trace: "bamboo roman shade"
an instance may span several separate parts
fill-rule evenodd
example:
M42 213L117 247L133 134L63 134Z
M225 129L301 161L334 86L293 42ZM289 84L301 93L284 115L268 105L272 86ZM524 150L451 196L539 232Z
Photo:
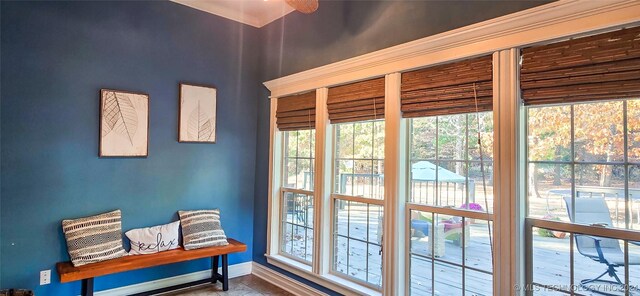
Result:
M492 110L493 105L492 80L492 56L486 56L422 69L402 74L401 85L401 106L403 117L407 118L467 113ZM476 94L477 96L477 109L476 106Z
M521 86L524 105L532 105L575 102L602 99L617 99L635 97L640 97L640 27L617 31L540 46L531 47L522 50Z
M316 94L314 90L306 93L279 98L278 99L276 114L276 123L279 130L283 131L287 131L309 129L315 129Z
M384 118L385 79L384 77L330 88L328 91L327 106L330 123L339 123L378 119Z

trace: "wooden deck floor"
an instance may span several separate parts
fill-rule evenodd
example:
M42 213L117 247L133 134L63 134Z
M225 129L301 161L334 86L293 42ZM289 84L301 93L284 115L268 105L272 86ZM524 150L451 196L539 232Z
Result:
M411 270L411 295L463 295L463 286L465 295L492 295L491 254L486 223L478 221L470 226L470 235L469 244L464 250L465 262L464 279L463 269L455 264L462 265L463 248L448 240L445 243L444 255L432 261L428 252L429 237L412 237L410 266ZM379 212L362 206L353 206L350 211L338 211L338 224L337 232L343 236L338 237L334 253L337 264L335 269L349 276L374 285L381 285L381 269L382 259L379 253ZM571 283L570 262L570 241L569 236L563 239L542 237L534 233L533 274L534 282L568 288ZM606 266L580 255L576 250L574 254L574 283L579 283L581 279L593 278L605 271ZM285 240L288 250L293 246L294 254L306 254L311 257L312 236L307 233L306 249L304 239L304 232L294 229L292 238ZM629 266L629 283L633 290L640 286L640 265ZM538 291L533 295L564 295L564 293L552 291ZM640 247L630 245L630 256L640 256ZM618 274L624 282L625 276L624 268L619 268ZM579 295L601 295L588 291L578 291ZM314 215L311 209L309 217ZM637 291L631 295L640 295Z

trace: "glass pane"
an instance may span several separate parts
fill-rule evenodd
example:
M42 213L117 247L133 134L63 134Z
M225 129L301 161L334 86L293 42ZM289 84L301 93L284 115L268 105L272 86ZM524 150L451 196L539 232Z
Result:
M351 195L356 196L372 197L373 189L373 178L378 176L372 176L372 160L356 160L354 163L354 178L353 183L354 187L353 192Z
M410 230L411 242L410 249L411 253L427 258L431 258L432 254L431 250L436 249L435 256L440 257L444 256L445 245L443 238L444 236L443 231L443 227L439 227L436 231L437 235L435 236L438 240L435 246L432 245L431 234L433 231L432 220L433 222L433 214L419 211L411 211Z
M533 266L528 268L533 268L533 282L537 284L554 287L568 292L571 286L570 269L570 238L566 233L558 232L540 228L533 228L533 240L532 244L533 254ZM548 289L540 288L539 291L545 293L534 293L537 295L548 295L547 293L552 292ZM550 294L555 295L555 293Z
M285 143L286 141L285 147L286 151L285 155L289 157L296 157L297 155L297 148L298 144L297 137L297 132L295 131L288 131L286 132L285 133Z
M575 143L574 145L576 161L624 161L624 156L623 101L612 102L581 104L574 105Z
M348 223L348 237L364 241L367 241L369 232L368 231L368 217L367 213L368 209L368 205L367 204L355 202L351 201L347 209L349 218Z
M336 125L336 154L338 159L353 158L354 156L354 143L353 124L340 124Z
M528 109L528 159L534 161L571 161L571 106L555 106L553 107L537 107Z
M335 208L334 212L336 213L335 220L334 229L334 233L344 236L348 236L350 215L349 214L349 205L350 201L346 201L335 199Z
M489 207L489 213L493 212L493 162L483 162L484 170L484 177L481 168L481 163L477 162L471 162L469 165L468 185L469 191L469 201L461 205L460 208L475 211L486 212Z
M310 262L312 258L313 244L313 196L304 194L296 194L289 192L284 192L282 203L282 225L281 252L285 253L291 256Z
M467 115L461 114L463 115L456 115L442 116L438 117L438 155L440 160L465 160L465 147L467 147L466 136L466 121Z
M304 211L304 221L303 225L307 227L313 227L313 212L314 214L313 207L313 196L311 195L304 195L300 194L300 196L302 196L304 204L303 203L304 208L303 213Z
M528 172L528 216L554 220L569 221L565 198L571 198L571 166L562 164L551 164L529 163Z
M432 278L432 265L433 261L420 255L413 255L412 253L411 257L410 268L410 292L412 296L431 296L433 291Z
M375 244L369 243L367 253L368 251L368 281L369 283L377 286L381 286L382 282L382 258L381 247L379 244Z
M604 293L610 295L624 295L625 272L624 267L624 245L623 241L609 238L578 235L573 234L575 238L574 251L574 284L577 285L576 292L588 295L601 295ZM613 272L605 275L598 280L593 281L608 270L608 265L604 263L599 263L598 249L595 244L595 240L598 240L600 248L604 255L604 259L615 266Z
M437 222L434 227L434 235L435 253L437 260L441 260L462 265L463 251L463 239L466 243L466 246L469 247L469 231L463 231L469 229L469 221L463 221L462 217L457 217L439 214L435 214L435 221ZM442 250L438 250L439 246L444 246Z
M437 169L437 174L436 178L438 187L437 191L438 195L438 200L436 205L445 206L450 206L458 208L466 204L467 198L466 183L467 163L460 161L450 161L448 162L439 162L439 166Z
M469 114L469 141L468 146L469 152L469 160L480 161L480 150L478 144L478 117L480 121L480 137L482 145L482 161L493 161L493 112L484 112L482 113L475 113Z
M283 209L282 216L284 221L286 222L293 223L294 215L295 217L294 202L294 194L290 192L284 192L283 194L282 209Z
M368 222L368 242L380 245L382 244L382 234L383 222L382 207L375 205L369 205Z
M359 240L349 239L349 254L348 252L349 260L348 268L349 272L348 275L359 280L367 282L367 261L368 255L367 244Z
M336 184L334 188L335 192L338 193L348 195L353 195L353 191L354 187L353 184L354 178L353 174L354 166L354 160L336 160Z
M631 229L640 229L640 165L630 165L628 175L629 185L629 195L630 223Z
M283 183L284 187L291 188L296 188L297 182L297 173L296 162L297 162L295 158L286 158L285 161L286 168L285 175L285 179Z
M493 232L493 223L487 224L487 220L482 220L467 218L465 218L465 224L467 225L465 228L465 238L467 246L465 254L465 266L491 273L493 272L491 255L492 253L489 233L489 226ZM477 283L476 284L484 285L487 283ZM469 287L469 281L465 282Z
M374 137L373 130L373 122L358 122L354 124L354 131L355 135L354 148L354 155L356 159L371 159L373 156Z
M381 286L381 274L382 258L381 254L382 232L382 219L383 215L381 206L351 201L345 202L336 199L335 236L336 260L340 261L334 263L335 271L342 273L348 276L377 286ZM349 251L339 250L338 250L340 247ZM342 263L347 264L344 267Z
M374 159L384 159L384 153L385 149L384 149L385 122L383 121L375 121L374 124L373 156Z
M585 224L604 223L609 227L618 227L623 228L626 226L625 209L625 175L624 166L618 165L576 165L575 177L576 179L576 222ZM598 202L600 200L605 202Z
M341 236L334 236L334 270L344 274L348 274L347 262L348 258L348 238Z
M627 108L628 116L627 114L628 128L628 161L633 162L640 163L640 100L629 100L627 103Z
M493 277L491 273L482 272L466 268L465 271L465 295L489 296L493 295L493 287L492 283L493 281Z
M433 162L427 161L413 161L411 164L411 201L415 203L435 205L436 199L436 183L435 176L436 166Z
M436 117L426 117L422 118L417 118L411 119L411 159L418 160L428 160L426 159L435 160L436 158Z
M434 273L435 284L434 289L435 295L446 295L457 296L462 295L462 291L463 287L462 282L463 275L462 274L462 268L458 266L453 265L442 262L435 261L435 275Z
M309 228L307 228L306 231L306 236L307 234L306 241L306 255L305 260L310 261L312 261L313 255L313 240L314 242L313 235L313 229Z
M303 227L298 226L294 226L293 239L293 252L290 254L301 259L305 260L306 248L306 229Z
M384 160L374 160L372 170L373 174L373 178L372 182L373 190L370 197L376 199L384 199Z
M640 240L635 242L629 242L628 246L628 250L629 282L628 284L631 295L636 295L640 294Z
M282 223L282 237L280 247L281 245L281 251L287 253L291 253L293 242L293 233L292 229L293 225L289 223Z
M298 157L302 157L309 158L311 157L311 152L314 148L312 144L313 142L313 136L315 133L310 130L303 130L298 132Z
M297 184L296 188L311 190L313 189L313 161L310 159L297 159Z

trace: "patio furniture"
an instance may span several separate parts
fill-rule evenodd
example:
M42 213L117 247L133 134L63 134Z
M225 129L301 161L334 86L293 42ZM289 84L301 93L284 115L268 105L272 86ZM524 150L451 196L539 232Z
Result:
M434 234L430 236L430 231L432 224L430 221L428 221L417 219L412 219L411 221L412 237L416 237L425 236L429 238L427 245L427 252L430 256L432 253L434 257L443 257L445 254L445 224L441 223L436 224ZM435 242L432 245L431 239Z
M579 253L595 261L606 265L608 269L594 279L584 279L580 282L582 287L593 292L605 295L617 295L599 291L591 288L588 284L599 282L621 286L625 286L617 274L616 267L625 267L625 255L621 248L618 240L610 238L600 237L595 237L587 235L575 234L575 242ZM571 214L572 202L571 197L564 197L571 222L592 225L612 226L612 222L607 204L603 198L575 198L575 217ZM640 257L628 255L628 265L640 265ZM600 279L605 275L607 275L616 281ZM630 243L638 244L633 242Z

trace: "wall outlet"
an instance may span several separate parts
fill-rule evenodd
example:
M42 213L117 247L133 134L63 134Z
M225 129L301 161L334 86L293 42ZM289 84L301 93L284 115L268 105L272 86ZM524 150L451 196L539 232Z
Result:
M44 270L40 272L40 285L45 285L50 284L51 280L51 270Z

